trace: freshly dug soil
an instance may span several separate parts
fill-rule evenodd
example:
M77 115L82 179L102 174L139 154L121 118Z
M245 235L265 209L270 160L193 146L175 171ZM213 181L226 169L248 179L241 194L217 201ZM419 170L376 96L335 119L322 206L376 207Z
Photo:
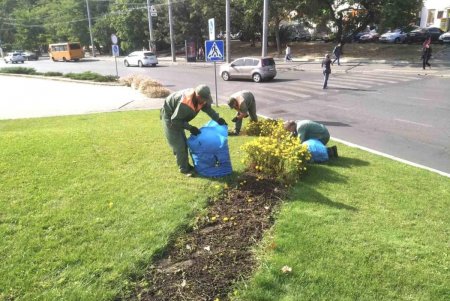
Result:
M279 184L273 180L259 179L254 175L246 174L240 179L238 187L225 190L221 196L210 204L207 214L199 219L193 230L176 239L173 244L169 246L165 256L154 264L148 271L142 283L148 283L148 287L137 287L131 299L136 300L168 301L185 300L226 300L235 282L246 278L251 274L255 262L252 255L252 247L260 241L265 230L269 228L273 222L272 216L274 209L281 200L284 192Z

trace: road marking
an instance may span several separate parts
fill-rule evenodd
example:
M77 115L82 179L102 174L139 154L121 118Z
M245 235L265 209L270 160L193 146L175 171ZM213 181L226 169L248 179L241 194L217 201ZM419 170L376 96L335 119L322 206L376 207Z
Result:
M432 99L423 98L417 97L408 97L406 98L420 100L428 101L432 101Z
M258 90L264 90L272 92L276 92L278 94L286 94L294 96L301 98L307 98L312 96L308 94L304 94L295 92L291 92L284 90L280 93L280 89L276 89L265 87L258 87Z
M394 120L397 121L406 123L413 124L426 127L432 127L432 125L421 123L416 122L402 119L395 118Z
M318 95L323 95L327 94L327 93L317 90L320 89L321 85L319 83L317 87L308 86L300 85L304 82L302 81L301 80L299 85L298 83L293 84L289 84L283 87L283 91L285 89L293 88L298 89L302 92L310 93Z
M450 178L450 174L439 170L435 169L416 163L394 156L378 151L369 148L356 144L337 138L333 137L331 137L333 140L344 144L348 146L357 148L378 155L406 164L433 172L449 178Z
M426 170L439 174L446 177L450 178L450 173L448 173L435 169L416 163L407 160L382 152L371 149L354 143L352 143L342 139L334 137L331 137L333 140L351 147L357 148L371 153L385 157L405 164ZM260 116L266 119L272 119L272 118L261 114L257 114Z

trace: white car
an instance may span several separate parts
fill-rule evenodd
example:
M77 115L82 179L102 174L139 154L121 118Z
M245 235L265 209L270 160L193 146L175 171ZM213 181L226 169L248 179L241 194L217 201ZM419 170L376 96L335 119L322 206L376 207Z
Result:
M450 43L450 31L445 33L444 33L439 36L439 41L443 43Z
M406 37L406 33L404 32L400 29L396 29L392 31L389 31L381 35L379 39L380 42L389 43L403 43Z
M129 55L124 58L124 64L126 67L133 66L137 66L141 67L146 66L151 66L155 67L158 63L158 61L157 57L154 53L147 51L136 51L129 54Z
M10 63L8 62L15 63L24 63L25 59L20 52L15 52L11 53L8 53L4 58L5 63Z

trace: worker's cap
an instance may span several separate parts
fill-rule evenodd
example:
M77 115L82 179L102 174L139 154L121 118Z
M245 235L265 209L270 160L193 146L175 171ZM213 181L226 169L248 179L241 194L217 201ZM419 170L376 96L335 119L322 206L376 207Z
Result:
M233 97L230 97L228 100L228 106L233 109L235 105L236 101L237 100Z
M211 94L210 89L208 86L201 84L203 85L198 85L195 89L196 94L197 94L204 100L209 104L213 104L213 100Z

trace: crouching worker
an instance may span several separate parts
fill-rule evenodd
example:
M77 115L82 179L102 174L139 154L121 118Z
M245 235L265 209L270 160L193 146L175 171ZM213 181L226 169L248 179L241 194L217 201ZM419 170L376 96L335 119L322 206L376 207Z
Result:
M185 134L185 130L189 130L191 134L196 135L200 134L200 130L196 127L189 124L190 121L196 117L200 110L204 112L220 125L226 125L225 120L219 116L211 106L212 99L209 87L205 85L200 85L193 89L187 89L172 93L167 97L161 110L161 118L164 132L168 142L171 147L176 158L179 171L189 177L194 175L194 167L189 164L188 154L187 139Z
M302 143L310 139L316 139L320 141L325 145L329 142L330 136L328 129L322 124L309 120L299 120L297 121L288 121L284 123L284 128L288 131L292 132L294 136L298 136L301 142ZM338 158L337 146L333 146L331 147L327 147L328 158Z
M232 120L235 124L234 132L230 132L229 135L239 135L242 126L243 118L250 116L251 121L257 122L258 120L256 113L256 105L254 96L251 92L243 90L235 93L231 95L228 101L228 104L231 109L236 109L237 113L235 117Z

